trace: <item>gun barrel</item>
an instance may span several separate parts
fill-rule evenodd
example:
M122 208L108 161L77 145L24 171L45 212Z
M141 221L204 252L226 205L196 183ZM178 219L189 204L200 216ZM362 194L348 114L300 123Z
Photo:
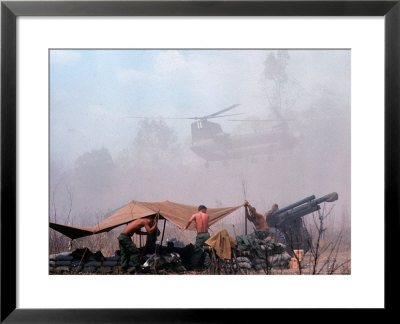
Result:
M280 223L279 221L279 225L280 225L287 221L293 220L297 218L299 218L314 212L320 209L321 207L318 205L313 203L307 206L303 206L306 208L301 208L301 209L296 211L296 212L285 214L283 218L282 216Z
M315 199L315 195L314 195L307 197L297 202L287 206L281 209L278 210L273 214L278 215L284 212L294 208L298 206L308 202L314 199Z
M303 211L304 210L310 209L312 207L318 205L317 203L316 205L316 201L310 201L306 203L291 210L289 210L279 216L282 218L284 218L288 216L292 216L298 213Z
M318 205L319 204L323 202L332 202L338 200L338 194L335 192L328 194L320 198L315 201Z
M287 221L302 217L306 215L314 212L320 209L319 203L327 202L332 202L338 200L338 193L334 192L315 200L315 196L311 196L304 199L296 203L290 205L277 211L274 215L279 214L279 223L277 224L282 224Z

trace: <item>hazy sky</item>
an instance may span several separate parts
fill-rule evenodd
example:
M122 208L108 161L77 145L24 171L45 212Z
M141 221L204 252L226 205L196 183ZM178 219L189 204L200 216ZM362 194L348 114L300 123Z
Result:
M253 116L265 119L270 112L265 94L264 60L271 51L263 50L50 50L50 131L51 159L68 164L73 163L78 156L90 150L106 147L114 157L122 150L130 145L136 133L138 120L126 118L126 116L141 116L188 117L209 114L237 103L242 104L231 113L247 113L242 117ZM337 50L296 50L289 52L290 58L287 70L293 84L294 92L290 94L292 102L292 109L308 109L314 93L323 89L331 89L349 95L350 52ZM190 136L190 121L168 121L168 125L173 126L181 137ZM232 123L222 123L223 130L230 131L236 126Z

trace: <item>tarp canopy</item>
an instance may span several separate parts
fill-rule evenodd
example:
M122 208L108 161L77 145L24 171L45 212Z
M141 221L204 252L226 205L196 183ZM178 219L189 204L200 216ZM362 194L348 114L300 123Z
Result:
M109 231L114 228L124 224L126 224L134 220L159 213L161 216L180 228L184 228L192 215L198 211L196 206L186 205L168 201L160 202L146 202L132 201L117 211L100 223L91 227L82 227L63 225L50 222L50 227L72 239L76 239L82 237ZM233 207L217 208L207 208L207 213L209 216L209 225L212 225L231 213L243 206L241 205ZM194 222L187 228L190 230L196 230Z

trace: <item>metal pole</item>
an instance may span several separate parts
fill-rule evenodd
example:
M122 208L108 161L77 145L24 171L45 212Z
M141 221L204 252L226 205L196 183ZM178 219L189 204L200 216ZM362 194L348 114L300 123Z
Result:
M246 212L248 212L247 206L245 206L245 235L247 235L247 217Z
M165 229L166 224L166 220L164 217L164 222L162 236L160 244L160 248L162 245L163 240Z

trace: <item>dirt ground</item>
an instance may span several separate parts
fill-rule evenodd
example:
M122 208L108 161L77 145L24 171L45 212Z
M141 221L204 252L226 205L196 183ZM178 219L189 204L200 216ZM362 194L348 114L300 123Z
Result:
M350 251L340 251L336 257L326 252L317 260L317 265L314 270L315 260L310 252L306 254L301 262L301 272L299 269L285 268L280 269L274 268L268 271L264 270L257 271L255 270L243 271L243 275L310 275L314 274L319 275L347 275L351 274L351 264ZM187 275L204 275L211 274L206 271L199 272L197 271L189 271L184 273Z

